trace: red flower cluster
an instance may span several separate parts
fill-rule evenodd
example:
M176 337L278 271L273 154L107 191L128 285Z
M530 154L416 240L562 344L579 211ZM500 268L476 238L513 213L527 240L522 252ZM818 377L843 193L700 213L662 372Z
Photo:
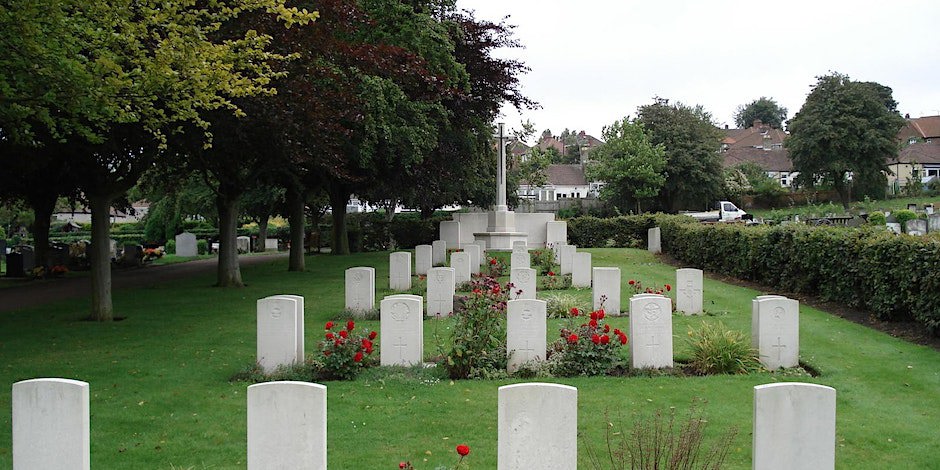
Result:
M621 345L626 345L627 341L628 341L627 336L627 335L620 330L615 328L614 330L614 334L619 337Z
M670 292L672 290L672 286L669 284L665 284L662 288L656 287L648 287L644 288L641 281L632 280L632 279L627 282L633 289L635 294L643 293L664 295L666 292Z
M570 311L570 314L575 317L579 316L580 314L580 312L578 308L576 307L572 307Z
M456 446L456 450L458 454L462 457L464 457L470 453L470 447L466 445L462 444Z
M372 354L374 349L373 341L377 336L377 332L373 331L361 334L354 332L356 326L354 320L350 320L345 323L345 328L335 332L332 330L337 326L332 320L325 323L325 341L320 342L320 350L323 356L324 368L324 373L332 377L346 379L354 378L365 357Z

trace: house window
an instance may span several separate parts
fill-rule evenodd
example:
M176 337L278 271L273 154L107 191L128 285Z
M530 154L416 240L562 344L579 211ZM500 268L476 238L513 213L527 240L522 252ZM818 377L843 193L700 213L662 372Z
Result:
M910 137L908 141L909 146L911 144L917 143L915 142L917 141L916 137Z
M919 171L917 168L913 168L911 172L912 174L912 178L916 179L917 178L919 177Z

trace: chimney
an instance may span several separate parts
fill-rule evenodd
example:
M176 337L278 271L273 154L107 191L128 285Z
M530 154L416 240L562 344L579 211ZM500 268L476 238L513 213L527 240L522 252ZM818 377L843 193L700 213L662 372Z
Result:
M725 130L728 130L729 129L729 125L727 124L725 124L724 127Z

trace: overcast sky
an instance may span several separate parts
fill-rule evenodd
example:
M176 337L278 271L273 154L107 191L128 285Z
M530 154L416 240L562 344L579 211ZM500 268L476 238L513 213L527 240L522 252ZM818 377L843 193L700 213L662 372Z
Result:
M511 128L518 128L521 121L530 118L539 133L548 127L557 136L563 129L584 130L600 139L602 128L627 115L634 117L638 106L652 103L654 96L704 106L717 124L734 126L733 115L737 106L767 95L789 110L790 119L800 109L817 76L836 70L860 81L874 81L892 88L901 113L916 117L940 114L940 0L853 1L799 0L786 2L650 0L582 0L571 2L524 0L458 0L458 8L475 10L477 18L495 20L510 15L506 23L516 25L515 35L526 48L499 52L502 56L522 59L532 70L522 78L522 93L540 103L543 109L517 114L513 107L504 107L502 119Z

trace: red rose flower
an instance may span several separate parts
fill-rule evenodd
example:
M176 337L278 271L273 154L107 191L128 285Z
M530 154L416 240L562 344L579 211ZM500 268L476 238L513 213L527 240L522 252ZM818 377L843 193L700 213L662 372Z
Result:
M462 457L467 456L470 452L470 447L466 445L462 444L455 447L458 454Z
M603 309L599 309L597 313L598 313L598 319L603 319L605 316L605 312Z
M338 335L344 339L348 337L348 332L345 330L341 330Z
M364 352L367 354L372 354L373 350L373 349L372 345L368 345L370 346L366 348L365 347Z
M372 331L371 333L370 331L369 338L370 340L374 340L377 336L377 332L376 331Z
M600 337L601 344L607 345L608 343L609 345L610 337L606 334L605 334Z
M405 462L400 462L399 467L401 469L405 469L407 467L407 463Z
M473 289L472 293L473 292L475 294L482 294L482 292L481 290L477 288L478 289Z
M572 307L570 310L570 314L573 316L577 316L579 315L579 311L576 307Z
M333 325L334 327L334 322L330 321L328 321L325 325L325 329L328 330L332 329Z
M607 333L610 331L610 326L606 324L604 326L604 332Z
M363 353L361 352L357 352L354 357L354 362L361 362L363 358Z
M578 338L577 334L572 334L568 336L568 342L571 343L575 343L577 342L579 338Z
M635 285L635 281L631 279L631 280L628 281L628 284L631 285Z
M597 320L593 320L593 319L588 323L590 327L595 328L597 328L598 325Z
M598 318L598 315L596 311L592 312L591 311L590 318L591 320L595 320L595 322Z
M324 351L324 356L329 356L331 355L331 351L327 350Z
M601 343L601 337L597 334L593 334L591 338L592 342L596 345Z
M497 264L497 260L495 258L491 258L493 259L490 259L490 263L491 265L495 265Z
M646 293L651 293L653 292L652 289L653 288L647 288L646 291Z
M667 284L665 286L666 291L671 291L671 285Z
M350 331L354 329L355 327L355 323L353 320L349 320L346 325L346 329Z
M614 330L614 334L619 336L621 334L621 330L618 329L620 328L615 328Z
M372 342L369 340L365 338L363 338L361 343L363 348L371 348L372 346Z
M549 271L548 274L548 276L555 276L555 275L554 271Z
M626 334L621 333L619 336L621 344L624 345L627 343L627 338Z
M333 340L335 339L335 335L331 332L327 332L329 333L326 333L326 339L329 340Z

